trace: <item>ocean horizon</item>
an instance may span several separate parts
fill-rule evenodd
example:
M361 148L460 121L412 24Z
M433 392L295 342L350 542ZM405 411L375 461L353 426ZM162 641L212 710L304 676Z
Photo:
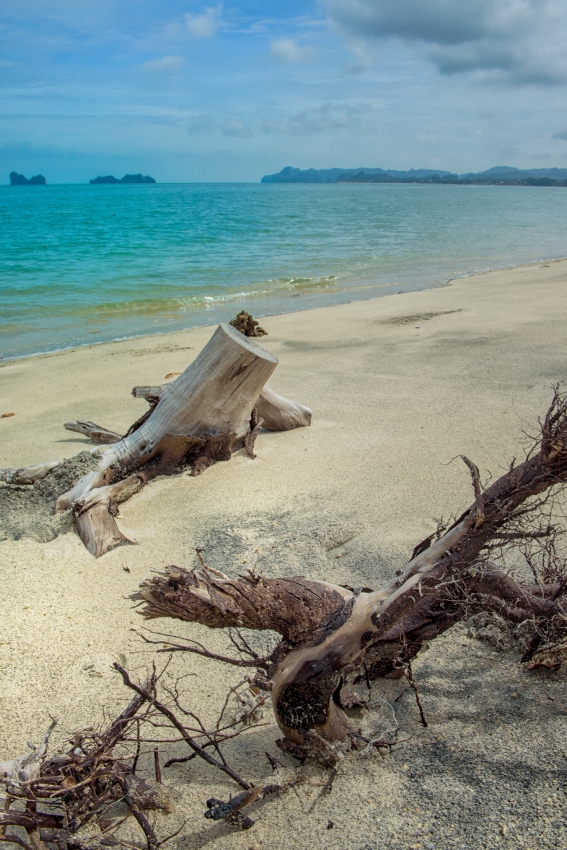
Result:
M163 183L148 185L50 184L46 186L0 186L0 357L4 360L115 340L165 333L228 320L243 308L258 317L445 285L447 281L499 268L567 256L567 235L564 227L567 193L558 188L397 184L327 184Z

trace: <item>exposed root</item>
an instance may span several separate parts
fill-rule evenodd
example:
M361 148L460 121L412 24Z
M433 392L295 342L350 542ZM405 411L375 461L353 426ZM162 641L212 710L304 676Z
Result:
M229 324L234 327L243 334L248 337L259 337L267 335L267 331L260 327L258 321L254 320L251 314L244 310L242 310L235 318L231 320Z
M320 742L346 741L350 732L341 697L345 681L405 675L414 693L423 726L427 725L410 661L424 645L460 621L482 611L492 611L511 623L532 623L534 635L524 657L528 662L541 645L558 645L567 638L567 571L560 543L563 532L554 515L554 500L567 481L567 396L556 390L535 445L521 465L511 465L507 473L483 491L477 466L463 457L472 475L475 501L450 527L415 547L413 559L378 590L346 588L301 577L267 578L251 574L227 580L209 574L172 567L144 582L133 598L140 603L145 618L168 616L217 628L243 627L278 632L283 640L267 658L238 660L240 667L258 662L258 686L271 690L276 719L285 736L282 743L287 752L314 754L321 761L327 759ZM516 579L505 569L507 552L521 553L533 572L534 582ZM186 644L174 648L206 655L205 647Z

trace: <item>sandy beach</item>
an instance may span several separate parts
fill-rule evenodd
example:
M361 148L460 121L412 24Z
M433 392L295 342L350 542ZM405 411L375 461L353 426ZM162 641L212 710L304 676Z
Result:
M459 279L440 288L271 317L261 320L269 335L258 341L280 360L269 386L313 409L313 426L284 433L260 433L253 461L242 451L196 478L187 475L158 479L121 507L120 529L138 545L121 547L95 561L72 530L46 543L28 538L0 540L0 563L3 602L0 623L0 760L18 755L41 737L52 716L59 718L58 739L77 728L98 723L129 699L111 664L117 659L141 678L155 656L139 638L144 624L127 597L150 572L172 563L189 569L196 564L195 547L204 547L208 564L234 577L252 563L266 575L304 575L340 584L376 587L409 559L414 545L436 529L439 519L462 511L471 501L470 475L456 455L465 454L477 463L483 476L497 478L522 451L551 398L551 386L567 378L567 260L557 260ZM164 772L177 808L164 831L171 831L188 818L182 834L167 846L197 850L312 850L380 850L384 848L567 848L565 765L566 672L523 671L518 653L503 637L484 640L464 625L439 638L414 666L429 727L422 727L409 689L395 703L398 722L408 741L383 757L348 758L341 764L331 794L317 801L325 775L320 768L305 766L298 788L260 806L251 832L236 832L202 818L206 798L228 794L228 784L195 761ZM0 467L15 467L72 457L92 444L62 427L64 422L82 417L123 433L145 410L145 402L130 396L134 384L161 384L169 373L182 371L207 342L215 328L205 327L171 334L112 343L0 363L0 414L16 414L0 420ZM185 681L191 705L205 717L214 715L236 674L212 662L189 656L176 658L170 674L195 674ZM253 781L272 781L265 750L280 755L287 772L298 766L274 748L278 730L268 707L265 725L237 739L232 749L236 762ZM363 721L378 727L393 720L381 698L396 699L404 687L399 681L375 685L375 706ZM164 620L152 627L195 637L218 649L226 646L226 635Z

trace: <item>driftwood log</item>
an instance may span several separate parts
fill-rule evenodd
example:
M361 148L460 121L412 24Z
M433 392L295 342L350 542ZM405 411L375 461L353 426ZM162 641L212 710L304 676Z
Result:
M297 754L326 742L344 739L349 733L341 695L345 683L350 679L401 675L421 647L462 619L480 611L492 611L514 623L528 622L533 636L524 656L527 661L540 644L567 637L567 581L564 559L558 558L555 547L561 532L550 520L552 503L567 480L567 397L556 392L532 451L520 465L511 464L508 472L483 491L477 467L465 457L473 479L475 501L451 526L416 547L412 559L378 590L343 587L302 577L268 578L252 574L233 580L205 568L191 573L174 566L144 582L134 597L144 618L172 617L217 628L238 627L276 631L283 639L267 658L242 661L221 660L258 668L257 685L270 688L276 719L285 736L282 746ZM510 546L522 547L529 564L532 543L546 553L544 572L536 572L530 584L513 578L506 567L506 553ZM196 644L182 648L212 657L218 657Z
M54 469L60 464L56 461L51 462L47 462L37 465L16 469L6 468L0 469L0 481L15 485L21 485L32 484L36 481L44 478Z
M175 381L163 386L133 388L135 398L146 398L151 409L131 426L124 436L85 420L66 423L66 428L86 435L96 443L110 444L103 452L97 468L83 477L57 501L57 510L72 509L78 533L89 551L96 557L123 543L129 542L116 525L117 504L131 497L155 476L175 474L191 466L191 475L198 475L215 462L230 459L232 453L244 447L253 458L254 442L261 426L269 430L287 430L311 424L311 410L280 396L266 386L278 362L276 357L227 324L221 324L201 353Z

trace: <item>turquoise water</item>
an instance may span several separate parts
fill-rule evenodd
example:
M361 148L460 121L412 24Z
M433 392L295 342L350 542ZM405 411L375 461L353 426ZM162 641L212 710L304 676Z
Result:
M356 185L163 184L159 185L0 187L0 356L7 358L134 336L171 331L232 318L241 308L260 316L442 285L447 279L524 262L567 255L567 189L475 186Z

